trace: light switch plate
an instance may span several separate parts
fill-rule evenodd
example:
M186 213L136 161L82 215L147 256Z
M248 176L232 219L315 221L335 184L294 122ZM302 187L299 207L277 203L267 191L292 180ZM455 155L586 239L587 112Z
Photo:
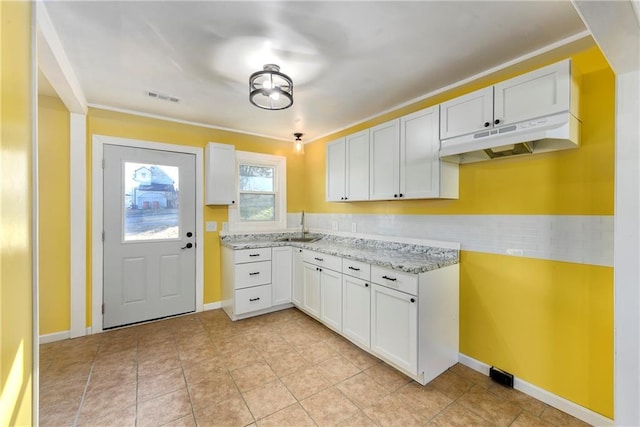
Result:
M217 221L207 221L206 224L206 231L209 232L213 232L217 231Z
M351 227L351 231L352 233L356 233L357 231L357 223L353 222L352 221Z

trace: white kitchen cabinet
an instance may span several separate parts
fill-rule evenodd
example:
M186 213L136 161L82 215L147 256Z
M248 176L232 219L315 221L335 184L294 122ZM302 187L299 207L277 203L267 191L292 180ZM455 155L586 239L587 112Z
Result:
M303 264L303 300L302 309L316 319L320 319L320 268L312 264L305 262Z
M320 320L331 328L339 332L342 330L342 274L325 268L320 268L320 293L321 297L320 312Z
M293 248L293 257L292 280L292 303L298 307L303 307L304 283L304 278L302 249L297 248Z
M458 165L440 160L439 155L440 146L439 131L439 108L435 106L401 117L400 122L400 182L399 197L407 199L440 198L458 198Z
M272 305L279 305L291 302L292 288L293 261L292 252L293 248L288 246L284 247L272 247L272 266L271 270L272 274L272 278L271 282L272 288Z
M369 185L370 191L370 200L388 200L400 197L400 142L399 119L395 119L370 128L370 181Z
M566 60L499 83L494 86L494 126L506 125L520 122L570 110L571 81L570 60Z
M499 83L445 102L440 105L440 138L443 140L530 120L570 110L571 106L571 64L569 59Z
M326 190L326 201L356 201L369 200L369 133L368 129L337 140L327 145Z
M418 310L417 297L379 285L373 283L371 291L371 348L373 352L388 360L400 368L412 372L417 372L418 350Z
M439 159L440 140L438 131L439 121L439 108L434 106L379 125L370 129L370 192L370 200L379 200L439 198L458 198L458 165L444 162Z
M371 320L371 315L370 306L371 302L370 291L370 282L344 274L342 283L343 299L342 332L344 336L362 347L366 348L370 348Z
M230 205L235 203L236 192L235 189L235 147L231 145L215 143L208 143L205 148L205 204L210 205Z
M270 248L265 248L234 250L223 246L221 255L222 277L222 308L233 321L291 307L290 297L291 287L291 248ZM289 249L288 264L286 253L283 249ZM276 257L271 259L274 252Z

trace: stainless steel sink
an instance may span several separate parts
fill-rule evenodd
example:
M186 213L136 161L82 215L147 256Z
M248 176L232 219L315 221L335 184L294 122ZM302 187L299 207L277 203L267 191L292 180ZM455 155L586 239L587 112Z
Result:
M300 242L309 243L317 241L321 239L320 237L284 237L276 240L276 241L281 242Z

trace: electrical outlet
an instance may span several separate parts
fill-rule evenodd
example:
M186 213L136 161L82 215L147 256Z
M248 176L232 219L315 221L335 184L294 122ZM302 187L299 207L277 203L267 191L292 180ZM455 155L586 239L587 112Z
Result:
M209 232L213 232L217 231L217 221L207 221L206 224L206 231Z
M332 231L338 231L339 227L338 226L338 221L332 221L331 225Z
M352 233L356 233L357 231L357 223L353 222L352 221L351 227L351 231Z
M227 232L229 231L228 222L222 222L222 231Z
M523 256L523 250L521 249L516 249L510 248L506 250L506 252L508 255L517 256Z

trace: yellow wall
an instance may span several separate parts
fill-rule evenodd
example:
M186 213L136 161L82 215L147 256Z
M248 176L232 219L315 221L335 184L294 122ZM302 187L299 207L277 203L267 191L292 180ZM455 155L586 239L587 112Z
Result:
M46 96L38 96L38 123L39 191L38 195L40 212L39 219L39 295L40 303L43 308L40 312L40 334L45 335L70 329L70 200L69 188L70 184L69 112L60 99Z
M502 368L535 385L608 417L613 418L613 268L461 251L460 351L479 361ZM429 200L341 203L325 203L325 145L336 138L449 99L498 81L565 58L555 52L531 63L528 69L521 66L394 112L309 144L305 148L306 211L317 213L438 215L442 214L469 215L491 214L512 215L613 215L614 177L614 75L597 47L591 47L573 54L572 66L582 74L579 111L582 122L582 146L578 149L523 157L460 165L459 200Z
M1 1L0 6L0 181L0 396L0 425L32 425L32 339L32 264L31 199L32 145L31 50L31 4L27 2L11 2Z

